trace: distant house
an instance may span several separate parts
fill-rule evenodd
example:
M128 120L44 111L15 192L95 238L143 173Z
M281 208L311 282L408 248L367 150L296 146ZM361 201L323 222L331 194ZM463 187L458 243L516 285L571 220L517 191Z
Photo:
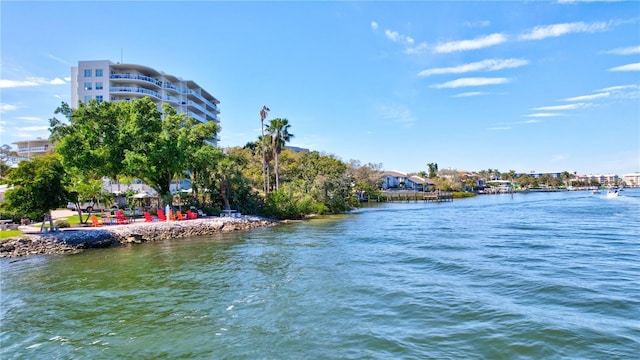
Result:
M387 171L382 174L382 189L386 190L389 189L405 189L421 191L426 191L435 186L435 183L430 179L425 179L416 175L410 176L408 174L395 170Z
M394 170L390 171L385 171L382 175L382 189L393 189L404 188L406 184L408 179L408 174L404 173Z
M20 158L23 159L29 160L35 157L41 156L49 153L52 148L53 150L53 144L49 142L49 140L38 137L38 138L30 140L26 140L14 142L17 148L17 153Z
M412 175L407 180L406 187L414 190L423 191L429 191L435 187L435 183L431 179L419 177L420 176Z

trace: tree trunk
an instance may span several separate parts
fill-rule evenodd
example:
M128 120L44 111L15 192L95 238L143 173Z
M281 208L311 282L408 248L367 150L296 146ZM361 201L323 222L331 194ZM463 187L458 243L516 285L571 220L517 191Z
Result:
M277 152L274 153L275 157L275 164L274 168L275 176L275 181L276 191L279 190L279 157Z
M222 201L223 199L224 210L231 210L229 201L226 194L228 183L226 179L223 179L221 182L220 186Z

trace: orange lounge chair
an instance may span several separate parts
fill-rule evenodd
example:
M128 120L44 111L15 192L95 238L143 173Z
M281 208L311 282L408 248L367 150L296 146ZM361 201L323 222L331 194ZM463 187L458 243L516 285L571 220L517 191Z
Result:
M94 227L98 227L103 225L103 221L99 219L98 219L96 215L91 215L92 226Z
M176 211L176 220L187 220L188 218L186 214L182 214L181 211Z

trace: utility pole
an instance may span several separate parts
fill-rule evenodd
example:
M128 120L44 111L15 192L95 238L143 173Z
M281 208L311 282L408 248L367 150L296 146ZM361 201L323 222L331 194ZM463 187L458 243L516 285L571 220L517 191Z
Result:
M262 138L261 136L262 154L262 162L263 184L263 189L266 197L268 190L268 185L266 157L264 130L264 122L270 109L266 105L262 107L260 112L261 124L261 132Z

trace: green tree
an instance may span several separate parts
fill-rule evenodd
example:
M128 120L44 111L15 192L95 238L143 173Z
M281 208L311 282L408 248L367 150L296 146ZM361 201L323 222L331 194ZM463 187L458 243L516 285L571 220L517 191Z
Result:
M273 151L275 162L274 169L276 190L279 190L279 156L285 145L295 136L289 132L290 125L287 119L276 118L271 120L270 121L266 128L267 131L271 137Z
M427 163L429 178L433 179L433 178L437 177L438 171L438 164L436 163Z
M44 214L48 216L52 228L53 222L49 212L67 203L69 196L65 186L65 171L57 156L49 155L35 158L31 161L21 161L17 168L9 174L6 182L14 187L5 193L5 201L1 204L5 210L12 211L18 214L26 214L33 219L41 219Z
M62 165L71 172L81 173L85 179L90 180L100 179L105 176L116 180L123 172L124 166L123 162L125 150L130 144L129 139L120 130L126 125L129 103L98 102L92 99L88 104L80 103L77 109L70 109L68 104L64 103L56 109L55 113L64 115L67 119L67 123L61 121L54 117L50 121L51 140L57 142L56 151L61 157Z
M19 158L17 152L12 150L11 146L5 144L0 147L0 181L5 179L11 169L11 165L18 163Z
M189 166L194 164L192 156L201 146L210 146L207 141L216 136L219 128L216 123L201 123L183 114L178 114L174 108L167 104L163 104L163 114L159 112L155 104L147 98L130 103L131 107L128 121L123 131L130 144L129 149L125 150L125 170L127 174L141 179L159 193L165 204L171 203L170 185L173 179L185 175Z

